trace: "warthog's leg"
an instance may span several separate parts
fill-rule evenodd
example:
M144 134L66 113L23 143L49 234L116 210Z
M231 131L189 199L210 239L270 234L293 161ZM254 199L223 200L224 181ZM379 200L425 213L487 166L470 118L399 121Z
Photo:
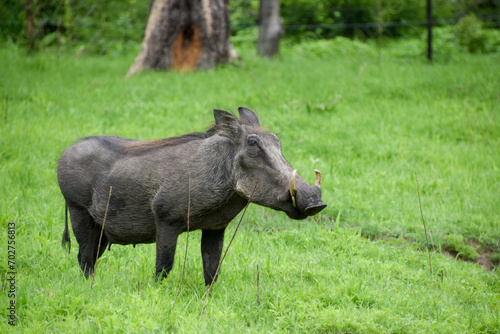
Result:
M72 228L79 246L78 260L81 268L84 273L86 278L93 272L95 263L97 258L97 252L101 228L101 227L97 225L86 209L75 205L68 202L68 207L70 214ZM99 257L102 255L106 248L108 241L105 235L103 234L99 251Z
M210 285L214 277L217 279L215 276L217 268L219 264L220 259L223 246L225 227L224 229L214 230L203 230L202 234L201 247L202 257L203 261L204 277L206 285Z
M156 279L160 280L166 277L172 268L173 265L178 235L180 234L179 228L160 222L157 226L156 254Z

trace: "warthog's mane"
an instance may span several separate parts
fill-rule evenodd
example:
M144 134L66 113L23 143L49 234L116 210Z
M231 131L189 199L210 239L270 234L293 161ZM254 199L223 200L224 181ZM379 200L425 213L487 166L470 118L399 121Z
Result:
M126 143L123 148L125 152L130 153L141 153L150 152L151 150L163 148L176 146L187 143L193 141L207 139L215 134L215 127L211 127L205 132L198 132L188 133L183 135L165 138L163 139L147 141L131 141Z
M112 136L89 136L82 139L83 140L96 140L100 142L100 144L106 147L112 151L124 154L134 154L139 155L163 148L177 146L194 141L207 139L217 134L231 139L232 140L238 140L234 137L239 137L239 127L242 125L239 121L230 125L226 124L219 126L213 123L209 126L205 132L194 132L172 137L162 139L143 141Z

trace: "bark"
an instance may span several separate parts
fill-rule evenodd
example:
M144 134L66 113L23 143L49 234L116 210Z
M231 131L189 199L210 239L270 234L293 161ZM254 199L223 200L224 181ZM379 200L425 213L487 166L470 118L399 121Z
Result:
M228 62L229 57L230 35L229 14L226 0L152 0L150 4L150 12L141 49L127 75L128 76L145 69L172 69L183 71L214 67L218 63Z
M280 40L284 33L282 26L282 19L280 15L280 0L260 0L259 27L258 49L261 56L271 57L279 54Z
M34 6L33 4L33 0L26 0L25 3L26 26L26 32L28 40L28 48L29 50L33 50L34 46L35 34L35 16L33 10Z

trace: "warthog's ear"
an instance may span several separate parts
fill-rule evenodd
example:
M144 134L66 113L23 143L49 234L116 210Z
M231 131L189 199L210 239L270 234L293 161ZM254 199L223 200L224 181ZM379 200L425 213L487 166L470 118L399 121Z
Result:
M251 110L247 108L243 107L239 107L238 109L240 117L240 121L242 124L259 126L260 128L260 123L256 114Z
M214 109L214 114L216 129L216 133L223 136L227 137L233 140L238 139L241 129L237 117L230 113L224 110Z

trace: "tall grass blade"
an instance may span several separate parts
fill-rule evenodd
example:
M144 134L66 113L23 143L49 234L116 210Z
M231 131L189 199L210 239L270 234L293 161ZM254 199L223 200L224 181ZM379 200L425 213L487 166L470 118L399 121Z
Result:
M112 186L110 186L110 188L107 203L104 217L100 235L99 240L96 257L96 260L94 264L94 268L93 273L92 280L90 288L89 295L90 296L94 282L95 278L95 275L97 267L97 263L99 255L103 232L105 224L109 206L110 199L112 191Z
M422 208L421 200L420 196L418 179L417 174L415 171L415 175L417 187L417 191L419 202L421 216L424 227L425 234L427 247L429 259L429 263L430 273L432 276L432 271L431 252L429 246L428 236L427 231L426 223L424 219Z
M189 238L189 232L190 212L190 208L191 196L190 198L191 190L191 178L189 175L188 184L188 206L187 219L186 244L184 260L183 268L182 270L180 282L172 308L173 310L174 308L177 300L180 293L183 280L185 272L185 268L187 259L188 246Z

